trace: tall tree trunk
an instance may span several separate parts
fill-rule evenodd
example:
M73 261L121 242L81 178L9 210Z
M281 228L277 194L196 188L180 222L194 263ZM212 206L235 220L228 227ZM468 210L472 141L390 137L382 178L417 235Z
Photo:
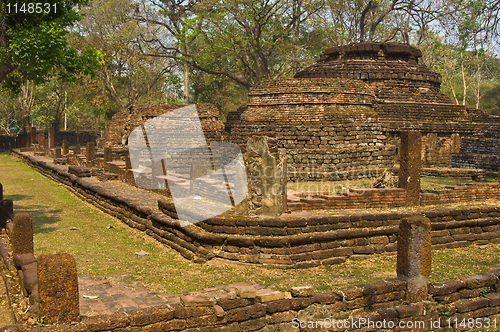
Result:
M476 78L477 76L476 87L476 109L479 109L480 97L481 97L480 92L481 76L481 72L482 66L479 57L479 52L476 51L476 57L477 69L477 73Z
M462 105L464 106L466 105L467 91L467 84L466 79L464 61L463 52L462 50L460 54L461 60L461 72L462 76L463 92Z
M23 131L28 134L30 128L29 119L33 106L34 102L33 89L34 88L29 79L23 85L20 92L19 97L19 105L21 112Z
M64 95L64 102L63 106L64 118L64 129L66 132L67 128L67 90L65 90Z
M183 49L184 54L183 57L183 64L184 84L184 89L183 93L184 97L184 104L189 104L189 67L186 57L185 59L187 52L188 54L188 49L186 45Z

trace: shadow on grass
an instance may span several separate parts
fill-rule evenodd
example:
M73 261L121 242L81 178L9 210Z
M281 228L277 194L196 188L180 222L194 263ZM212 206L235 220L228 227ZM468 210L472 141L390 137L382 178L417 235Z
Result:
M33 230L34 234L38 234L49 233L57 229L53 226L51 225L61 221L60 214L64 211L60 209L47 210L42 206L35 205L21 206L16 207L14 200L14 205L15 213L29 213L31 217L33 226Z
M18 202L23 200L26 199L33 197L34 196L24 195L5 195L3 198L7 200L12 200L14 202Z

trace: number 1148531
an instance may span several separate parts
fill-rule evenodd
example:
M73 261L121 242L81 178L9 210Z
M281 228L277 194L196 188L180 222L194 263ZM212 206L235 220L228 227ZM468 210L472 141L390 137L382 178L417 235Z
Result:
M16 14L20 13L27 14L41 14L43 13L48 14L53 13L57 13L57 4L45 3L7 3L6 7L7 13Z

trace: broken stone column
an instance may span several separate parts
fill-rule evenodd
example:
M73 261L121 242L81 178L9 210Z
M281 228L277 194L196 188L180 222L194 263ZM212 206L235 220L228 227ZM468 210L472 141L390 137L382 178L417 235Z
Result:
M86 145L86 156L87 162L93 161L95 158L95 146L93 142L88 142Z
M32 253L34 252L33 243L33 236L32 221L30 215L27 213L16 213L14 217L12 225L12 231L10 235L11 246L13 254L15 255Z
M414 206L420 204L420 185L421 163L422 137L420 131L403 131L400 135L401 139L400 154L399 184L399 188L403 188L406 189L406 206Z
M35 144L37 140L37 132L36 127L31 127L30 138L30 144Z
M129 152L127 150L127 153L125 155L125 160L126 170L128 171L132 169L131 161Z
M279 149L279 157L282 162L281 166L283 173L281 179L282 194L283 196L282 201L283 205L282 209L282 213L288 211L287 198L287 183L288 179L287 170L288 170L287 161L286 149L281 148L283 149Z
M286 160L286 154L281 153L274 155L270 153L268 143L269 138L265 136L253 136L248 139L244 156L248 186L248 195L241 203L236 206L235 213L241 215L249 215L280 216L284 211L284 205L283 200L287 198L284 193L283 178L285 176L284 165L284 160Z
M45 149L46 147L46 141L44 135L44 133L39 133L38 136L38 143L40 147L40 148Z
M48 146L50 149L55 147L56 133L54 126L50 126L48 132Z
M62 142L62 155L67 155L69 152L69 145L68 141L64 140Z
M37 257L38 269L39 313L40 317L45 317L44 323L54 324L76 322L80 321L79 305L78 282L76 263L74 259L70 254L63 253L52 255L41 255Z
M112 148L110 147L104 147L104 162L112 162L113 160Z
M62 158L62 155L61 148L55 148L55 158Z
M397 275L398 279L406 281L407 285L407 291L405 300L411 303L422 301L427 299L428 291L427 287L431 270L431 223L429 219L420 215L414 215L414 216L403 218L399 225L397 245Z
M132 166L129 153L127 150L127 153L125 155L125 168L123 176L123 181L127 183L132 185L136 185L133 172L132 170ZM168 188L168 185L167 187L167 191L170 192Z
M5 228L6 228L7 224L7 221L13 219L13 201L11 200L0 200L0 229Z
M451 135L451 149L450 153L459 153L460 149L460 135L457 133L455 133Z
M81 146L78 144L74 147L73 152L76 156L77 154L81 154Z

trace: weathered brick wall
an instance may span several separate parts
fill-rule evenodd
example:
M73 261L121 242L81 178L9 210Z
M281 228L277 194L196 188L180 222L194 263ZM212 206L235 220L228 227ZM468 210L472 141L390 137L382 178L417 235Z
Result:
M322 79L293 79L267 81L256 84L250 91L248 107L228 116L230 135L229 140L243 145L249 135L267 135L277 138L277 147L287 149L289 179L317 179L330 177L332 173L349 168L359 170L367 169L369 167L383 169L392 166L396 147L386 144L385 130L380 124L372 108L373 92L362 82L350 80Z
M57 133L55 143L56 146L61 146L63 140L66 140L70 145L85 144L88 142L92 142L96 143L98 139L98 135L92 133L86 132L74 132L62 131ZM26 146L27 138L26 134L22 133L17 136L0 135L0 149L9 150L17 148L21 148ZM48 133L38 132L44 134L46 139L48 138Z
M196 330L238 332L255 330L304 331L331 329L332 323L339 324L336 330L366 331L373 330L400 331L406 329L426 331L459 330L470 330L482 326L488 329L496 329L500 316L500 268L487 272L466 276L453 280L431 282L427 284L428 296L425 300L415 303L404 302L408 294L409 284L400 279L389 279L350 286L323 293L315 292L312 286L293 287L288 291L278 291L253 283L241 283L219 286L182 294L171 294L171 299L178 298L170 304L89 317L83 316L72 322L46 326L26 325L16 315L18 323L14 326L0 326L2 330L24 332L49 331L53 332L144 331L179 331L188 332ZM479 225L468 223L472 230L467 232L462 228L433 230L433 248L449 247L453 239L469 240L468 234L477 232L473 227ZM0 252L7 269L12 264L8 242L1 241ZM7 285L11 297L18 281L14 278ZM498 231L500 225L484 226ZM482 243L487 243L489 237L483 237ZM451 247L463 246L462 242Z
M500 199L500 188L499 183L494 183L476 184L468 183L463 185L451 186L447 186L445 189L433 190L421 194L421 205L426 205L443 204L457 202L497 200Z
M299 210L341 209L377 208L381 208L405 206L406 193L405 189L398 188L382 189L369 188L367 189L351 189L345 192L340 192L334 195L318 192L298 192L294 195L288 194L288 209L292 211ZM445 189L433 190L420 194L420 205L424 206L469 201L485 201L500 200L500 185L497 183L466 183L466 184L454 186L447 186Z
M3 150L10 150L12 149L24 147L25 145L26 140L26 136L22 137L17 136L1 135L0 136L0 149Z
M185 105L145 105L141 106L136 106L127 111L120 112L114 115L111 120L107 123L105 132L103 136L103 146L121 145L123 137L126 136L138 126L148 120L167 112L183 107ZM197 109L200 121L207 141L221 141L221 134L224 130L224 125L219 119L219 111L213 104L197 104Z
M405 206L406 190L399 188L378 189L370 188L365 189L351 189L347 192L340 192L334 195L322 194L312 194L304 197L300 192L296 195L288 195L288 209L292 211L299 210L337 209L381 208Z
M423 136L422 141L422 150L423 158L422 162L424 166L429 167L438 166L449 167L449 156L453 153L459 152L460 146L460 138L458 134L453 134L450 136L440 136L436 133L429 133Z
M369 83L391 82L392 87L398 85L421 87L438 93L441 80L441 76L418 63L419 59L422 55L421 51L411 46L393 43L380 43L368 42L330 48L325 51L317 63L297 73L296 78L330 77L335 78L351 78L365 81Z
M500 136L500 125L489 125L483 127L479 130L471 137L462 139L460 151L451 155L450 161L451 167L470 168L475 168L496 171L499 169L500 160L499 158Z
M393 138L404 130L420 130L424 135L431 133L440 137L423 147L424 166L449 166L449 155L454 152L458 141L451 135L469 136L487 122L500 122L500 117L492 117L476 110L468 110L462 106L453 104L451 100L440 92L441 76L418 63L421 53L418 49L405 45L390 43L377 43L369 42L331 48L325 51L318 62L296 74L295 79L266 81L257 84L249 91L249 101L247 109L241 109L228 115L227 130L231 132L231 140L241 142L251 134L274 134L288 150L288 164L295 168L308 167L312 172L307 178L314 180L324 178L311 175L317 167L343 167L347 164L358 168L368 165L376 165L382 169L394 162ZM330 158L331 150L357 147L351 140L361 139L360 145L375 143L376 149L367 154L365 150L354 156L346 155L347 151L336 153L340 158ZM324 128L337 128L336 133L328 138L325 133L308 133L309 130ZM371 141L371 133L379 134L378 141ZM327 116L333 110L342 116ZM352 125L344 131L340 130L350 121ZM370 160L367 164L360 163L360 160Z
M407 292L407 283L397 279L389 279L351 286L328 292L284 292L271 290L257 286L228 285L211 288L217 291L217 297L198 295L181 295L179 303L91 317L83 317L79 324L39 327L16 326L17 331L85 332L154 331L180 331L185 332L200 331L239 332L259 330L264 331L321 331L332 330L332 323L337 324L333 330L366 331L399 331L403 330L422 331L470 330L487 324L490 329L498 328L500 317L500 269L495 269L488 272L467 276L453 280L428 283L429 299L416 303L406 303L402 300Z
M177 250L186 258L200 262L214 257L281 268L300 268L341 263L349 259L363 258L370 254L396 251L397 226L402 218L417 212L370 213L341 214L335 215L317 214L309 217L285 215L275 218L228 218L216 217L183 228L174 216L174 205L166 200L158 201L159 210L137 205L134 197L124 197L107 190L105 186L82 181L74 175L62 170L60 165L55 165L37 162L36 157L23 155L24 160L33 167L50 177L64 184L75 194L125 222L129 225L145 232L159 241ZM433 246L450 248L466 246L472 243L482 244L500 240L500 207L489 206L473 208L421 208L418 213L424 214L432 221Z
M484 181L489 174L485 170L473 169L446 168L423 168L421 173L423 177L442 177L458 179L478 181ZM398 173L393 168L393 173Z

